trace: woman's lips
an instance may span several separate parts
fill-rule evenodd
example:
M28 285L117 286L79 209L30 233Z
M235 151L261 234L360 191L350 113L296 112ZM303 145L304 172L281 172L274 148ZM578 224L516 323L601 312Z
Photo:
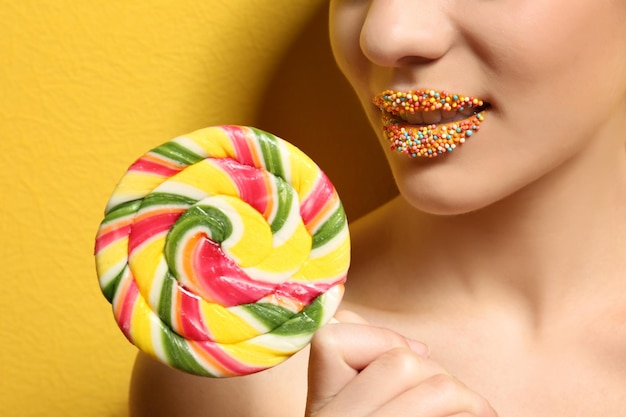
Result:
M411 157L425 157L432 158L452 151L462 144L479 130L488 106L483 100L478 98L434 90L417 90L404 92L387 90L374 97L373 102L382 112L383 132L390 143L391 149Z

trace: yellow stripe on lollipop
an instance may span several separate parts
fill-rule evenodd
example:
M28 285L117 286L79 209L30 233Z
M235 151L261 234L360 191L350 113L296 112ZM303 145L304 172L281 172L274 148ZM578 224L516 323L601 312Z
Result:
M221 348L230 356L236 360L246 365L264 368L274 366L284 361L289 356L299 349L294 347L292 351L288 352L284 352L254 343L246 342L227 345L221 345Z
M200 310L203 320L210 332L216 342L230 344L239 342L257 336L263 332L255 328L239 316L231 312L226 308L220 305L201 300L200 306Z
M153 357L157 357L156 347L154 346L152 329L153 325L152 321L158 319L143 298L139 295L133 308L130 331L133 342L145 352Z
M189 187L199 190L207 196L221 195L238 196L238 190L235 184L232 180L230 176L209 160L203 160L195 164L188 166L186 169L178 173L169 179L166 184L168 188L176 189L176 184L183 184ZM206 178L212 179L208 182Z
M128 171L115 188L106 209L107 211L122 202L143 198L167 179L161 175L142 172Z
M227 134L226 131L218 127L211 127L209 128L201 129L185 135L181 138L188 138L203 149L208 157L221 158L235 156L235 151L230 138Z
M233 228L231 236L221 243L222 249L236 262L239 267L244 268L259 264L272 252L272 232L264 217L253 208L245 202L237 198L224 196L220 199L227 204L220 204L221 210L228 210L227 215L231 221Z
M110 279L109 274L111 268L123 262L126 262L128 251L128 236L115 241L98 251L95 255L97 270L102 282L105 282L101 279L107 278L106 282Z
M248 271L252 276L261 277L266 273L273 274L294 273L305 261L311 252L312 239L304 226L300 221L291 237L279 246L275 247L268 257ZM265 278L271 281L270 277Z
M326 280L333 281L345 274L350 262L349 254L350 242L348 232L337 236L337 243L335 247L321 256L307 260L299 271L292 276L293 281L313 281L322 282Z
M313 163L313 161L306 157L294 146L287 142L283 144L288 149L289 163L292 168L291 173L291 183L293 187L298 194L300 201L304 201L311 192L317 181L320 174L318 166Z
M159 267L164 257L163 253L165 245L167 233L163 233L143 243L132 252L129 257L129 265L134 276L140 291L143 296L148 299Z

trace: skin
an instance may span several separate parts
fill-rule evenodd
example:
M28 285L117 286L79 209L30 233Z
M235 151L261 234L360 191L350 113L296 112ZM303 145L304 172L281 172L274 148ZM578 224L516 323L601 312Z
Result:
M331 0L331 39L337 62L358 95L375 131L380 131L380 114L370 99L384 89L436 88L480 97L492 104L479 133L454 153L434 160L415 160L392 152L379 136L402 195L352 224L353 260L340 324L326 326L315 336L312 346L274 369L248 377L214 381L182 374L139 355L133 377L131 403L132 416L401 416L520 416L620 415L626 403L626 258L626 45L626 1L598 0L594 2L501 0Z

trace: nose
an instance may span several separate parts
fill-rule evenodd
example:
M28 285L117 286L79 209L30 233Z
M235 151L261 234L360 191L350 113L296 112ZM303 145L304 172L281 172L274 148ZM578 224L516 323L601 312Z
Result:
M398 67L415 64L431 62L440 58L450 49L455 35L454 25L447 16L444 7L446 1L434 0L372 0L360 36L360 45L364 55L372 62L378 65L389 67Z

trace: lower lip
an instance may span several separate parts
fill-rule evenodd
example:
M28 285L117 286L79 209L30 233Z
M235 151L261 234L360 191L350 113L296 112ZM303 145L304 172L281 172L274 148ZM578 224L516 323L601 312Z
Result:
M384 111L382 118L383 126L382 130L385 137L389 142L392 150L411 157L432 158L450 153L463 144L478 132L486 112L483 110L462 120L440 124L420 125L411 124Z

